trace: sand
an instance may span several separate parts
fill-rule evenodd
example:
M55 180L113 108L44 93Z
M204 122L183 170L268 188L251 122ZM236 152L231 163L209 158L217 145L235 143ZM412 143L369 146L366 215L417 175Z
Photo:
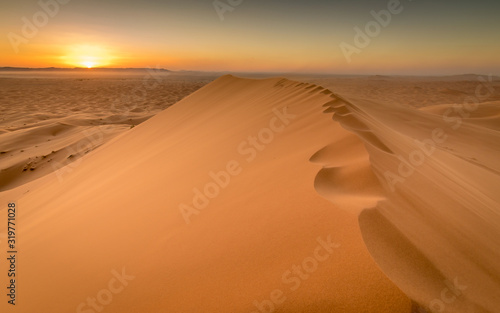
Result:
M66 165L29 180L22 176L38 172L22 169L2 172L1 217L6 218L7 202L16 201L19 214L18 312L29 312L237 312L410 312L417 301L423 310L442 300L445 312L493 312L498 306L498 209L500 200L494 191L498 181L498 108L497 93L486 99L455 130L441 118L451 106L445 103L419 109L367 97L366 88L355 98L354 85L343 95L310 83L278 78L259 80L237 78L227 74L159 113L137 106L133 126L122 119L120 123L89 124L102 106L86 109L85 115L57 112L44 123L40 118L21 126L22 118L2 122L1 149L8 152L0 156L2 168L14 163L19 168L26 159L18 155L24 144L30 156L44 155L51 150L65 151L83 138L99 138L99 143L80 151L77 161L60 152L61 158L47 157ZM439 126L446 130L447 139L436 144L434 152L403 181L391 185L384 176L387 171L398 173L398 156L407 156L418 148L413 139L427 140ZM470 82L446 80L440 84L453 84L457 88ZM442 293L458 277L458 288ZM156 95L144 102L165 102ZM104 108L103 119L110 120L110 111ZM7 265L2 262L0 272L7 272ZM92 135L81 135L87 130L97 131ZM0 234L5 234L5 225L1 223ZM322 78L325 86L333 81ZM2 249L1 259L8 258ZM2 310L9 307L3 300Z
M332 202L348 208L341 196L347 194L351 203L358 203L355 198L373 201L370 206L362 203L353 210L363 209L359 217L360 226L367 247L384 272L408 295L430 311L437 312L495 312L500 306L500 268L498 264L500 247L500 198L497 191L500 180L498 157L500 153L500 103L496 89L499 80L491 77L475 77L476 88L469 92L461 103L434 105L418 110L408 107L362 99L340 98L327 106L329 111L334 113L333 118L345 128L357 134L364 142L370 162L370 171L366 166L366 159L343 162L338 160L338 154L332 153L329 169L321 171L315 182ZM445 83L459 87L462 82L451 79Z
M10 189L46 175L78 161L80 157L90 152L111 139L148 119L214 79L210 77L188 77L179 74L159 72L155 70L138 70L131 72L60 72L56 73L43 71L13 72L0 71L0 134L1 138L0 151L0 191Z

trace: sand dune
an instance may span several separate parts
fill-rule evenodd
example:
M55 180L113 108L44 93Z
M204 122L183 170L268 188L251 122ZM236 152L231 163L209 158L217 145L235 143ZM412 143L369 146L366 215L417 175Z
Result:
M484 77L476 75L438 76L427 77L395 76L386 76L376 75L374 76L357 76L351 77L347 76L329 77L311 77L295 76L294 79L320 85L344 97L369 99L378 103L384 103L397 106L401 105L422 108L434 105L449 104L461 104L467 96L474 95L480 83L479 78L488 80L488 77ZM500 77L491 77L491 85L496 91L489 95L488 101L496 101L500 100L500 93L498 88L500 85Z
M365 186L372 183L365 151L356 137L332 121L324 106L332 101L332 93L318 86L281 79L253 80L224 76L164 111L83 156L71 170L52 174L0 193L0 203L16 200L19 208L20 257L19 312L95 312L103 309L110 312L410 312L411 302L376 266L363 243L356 214L343 211L319 195L313 186L317 172L334 156L336 165L347 168L339 173L328 173L317 185L327 184L331 177L339 177L348 185L347 176L361 163ZM336 190L328 184L324 189L326 196L345 193L346 200L361 186L349 186ZM371 198L363 206L379 199L381 191L376 188L366 194ZM335 154L331 144L337 144L346 150L346 154ZM1 263L0 271L5 272L5 263Z
M468 116L459 116L467 123L474 124L481 127L488 129L500 130L500 101L488 101L483 103L472 111L463 112ZM444 104L440 105L436 105L422 108L427 112L442 116L451 109L454 110L454 104Z
M241 79L226 75L132 129L110 111L104 112L102 125L85 111L69 117L57 112L30 116L18 117L19 124L0 128L3 148L0 204L15 200L19 208L20 257L19 312L261 312L411 312L495 312L500 305L499 228L499 123L500 104L493 93L470 102L441 101L474 95L473 77L456 77L438 85L400 86L391 96L381 94L395 78L375 77L376 87L355 91L355 86L339 83L342 95L311 83L301 83L281 78L259 80ZM429 90L439 91L437 98L426 99L425 106L418 109L396 102L409 88L421 97ZM78 143L89 138L103 139L85 150ZM67 146L79 152L78 159L68 163ZM55 172L47 164L50 159L66 164ZM137 118L145 117L148 110L137 106ZM99 138L103 128L110 130L107 138ZM26 151L20 152L19 142L25 142ZM5 262L0 264L1 273L7 270ZM40 172L38 178L22 178ZM5 225L0 224L0 234L5 234ZM98 132L86 136L85 131Z
M500 247L500 198L497 191L500 180L498 157L500 153L500 134L497 130L499 109L498 102L467 102L460 104L429 107L421 111L358 99L343 102L343 106L332 106L333 118L346 128L358 134L365 144L372 168L385 192L385 200L360 214L359 220L364 239L370 252L387 275L410 296L430 311L441 312L496 312L500 306L500 268L498 264ZM344 184L345 181L356 180L359 174L355 172L349 177L331 176L327 182L320 181L319 190ZM366 198L366 188L361 185L359 195ZM321 171L316 181L323 179Z

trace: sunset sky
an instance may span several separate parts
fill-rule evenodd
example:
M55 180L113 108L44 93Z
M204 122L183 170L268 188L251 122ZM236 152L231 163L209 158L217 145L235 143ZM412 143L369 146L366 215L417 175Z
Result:
M219 0L225 5L241 3L222 13L217 11L212 0L57 0L42 0L50 14L44 12L37 0L2 1L0 13L0 66L37 67L161 67L173 70L303 72L350 74L460 74L465 73L500 74L500 1L401 0L396 13L391 14L389 23L377 31L371 11L387 10L389 5L397 0L350 1L346 0ZM368 23L375 34L368 44L361 46L355 44L355 26L363 30ZM342 42L347 47L354 47L357 51L351 53L348 61L341 49ZM25 26L27 21L35 27Z

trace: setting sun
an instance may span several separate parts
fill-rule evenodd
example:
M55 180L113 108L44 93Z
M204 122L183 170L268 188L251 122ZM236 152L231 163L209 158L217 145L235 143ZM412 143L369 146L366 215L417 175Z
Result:
M93 68L95 65L95 63L90 61L87 61L83 62L83 65L88 68Z
M78 67L84 67L88 68L101 67L112 65L112 58L108 50L102 47L93 45L78 45L69 47L66 54L62 58L64 62L68 65Z

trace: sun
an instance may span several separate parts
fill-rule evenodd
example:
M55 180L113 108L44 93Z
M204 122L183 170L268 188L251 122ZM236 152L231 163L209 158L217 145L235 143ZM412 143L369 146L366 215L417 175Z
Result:
M111 65L113 62L113 58L110 53L108 49L98 45L74 45L68 47L66 54L62 57L65 63L71 66L80 67L84 67L89 69L97 67L102 67Z
M84 61L82 64L89 69L90 69L96 66L95 62L89 61Z

